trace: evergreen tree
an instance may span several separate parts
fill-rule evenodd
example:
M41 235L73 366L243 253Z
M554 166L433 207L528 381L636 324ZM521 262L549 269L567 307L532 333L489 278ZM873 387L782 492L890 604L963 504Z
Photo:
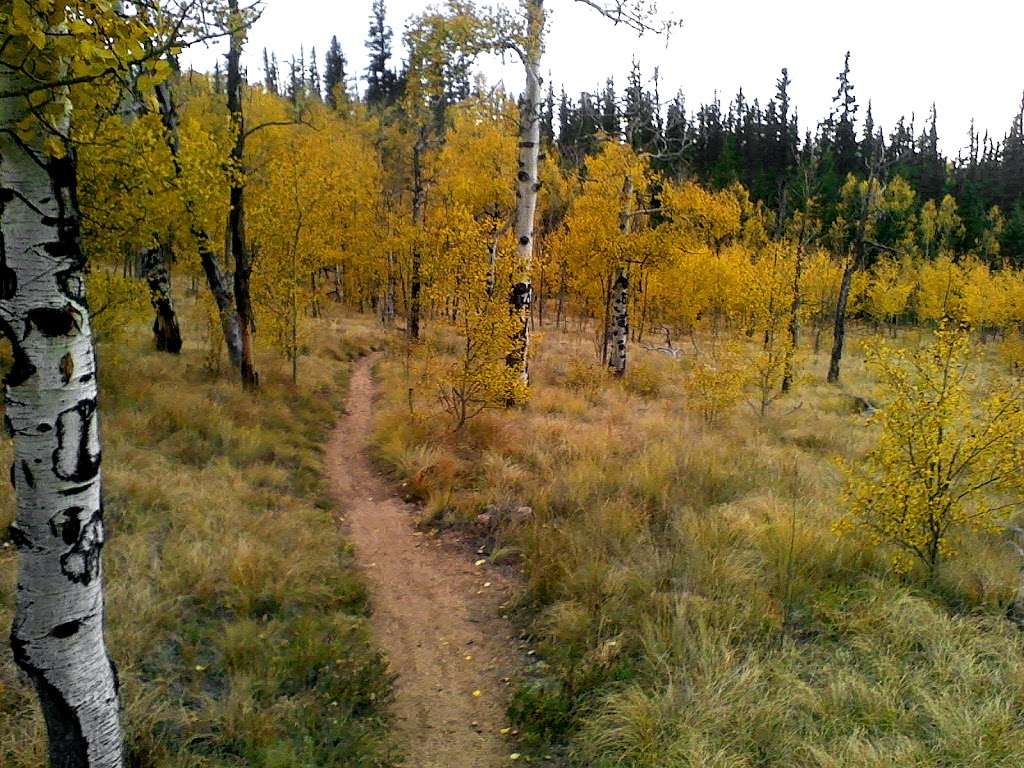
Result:
M600 122L601 130L610 137L617 139L620 134L620 128L618 110L615 93L614 80L608 77L604 91L601 97L601 113Z
M224 92L224 76L218 59L215 63L213 77L213 88L215 94L222 95Z
M844 59L844 69L837 78L839 85L836 94L833 98L833 110L827 122L827 132L825 137L830 146L837 175L843 180L850 173L863 175L864 168L861 162L858 142L856 134L856 116L859 108L854 93L854 87L850 79L851 69L849 51Z
M541 113L541 132L542 144L546 147L552 147L555 142L554 119L554 92L549 73L547 94L543 106Z
M265 76L264 83L267 91L274 94L278 94L278 73L276 55L272 58L269 57L267 49L263 48L263 61Z
M311 50L310 61L308 71L308 91L316 100L322 100L321 84L321 80L318 69L316 51L315 46Z
M366 46L370 54L370 61L366 71L367 88L366 93L366 102L368 106L375 107L387 106L393 103L397 97L397 79L395 73L387 67L391 54L391 43L393 32L386 22L386 10L384 0L374 0L372 8L370 26Z
M668 104L663 135L664 146L661 154L654 164L657 169L666 174L679 180L685 177L687 169L687 151L690 145L690 127L688 121L684 96L680 91Z
M325 100L331 108L338 109L339 101L344 102L346 98L346 61L337 38L333 36L325 58L324 79Z
M638 151L657 154L660 135L660 119L657 98L645 89L639 64L634 60L625 94L625 104L623 112L624 131L626 140Z

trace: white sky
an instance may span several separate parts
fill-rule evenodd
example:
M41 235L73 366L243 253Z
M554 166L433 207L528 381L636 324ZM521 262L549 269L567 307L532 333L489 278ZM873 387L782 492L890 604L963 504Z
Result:
M1020 33L1024 23L1024 5L1016 0L862 0L841 4L828 0L660 0L662 13L683 18L685 26L667 41L615 28L591 10L570 0L547 0L552 17L543 69L550 70L557 94L562 83L570 94L599 89L611 74L620 93L635 56L648 77L659 66L663 102L682 88L690 111L719 93L727 103L741 86L748 99L759 98L763 104L773 95L780 68L789 67L794 105L799 109L802 131L827 115L846 50L852 50L852 78L863 113L870 97L876 121L889 133L900 114L916 113L919 133L933 100L938 106L940 137L945 151L954 156L965 143L970 120L974 116L980 133L990 130L995 138L1002 138L1019 106L1024 86ZM322 58L332 34L338 36L352 73L362 74L367 62L365 43L372 0L265 0L265 13L251 31L245 59L252 80L262 78L262 48L276 52L281 65L303 45L316 47L322 74ZM430 5L416 0L388 0L387 9L394 36L395 68L402 57L401 33L406 19ZM518 93L523 79L516 67L488 59L482 65L490 81L502 80L510 92ZM184 64L211 70L218 50L197 50L185 53Z

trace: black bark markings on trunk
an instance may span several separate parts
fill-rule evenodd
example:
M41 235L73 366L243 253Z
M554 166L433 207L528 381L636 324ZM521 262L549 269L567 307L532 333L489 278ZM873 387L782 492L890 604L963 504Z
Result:
M49 527L53 536L60 538L69 546L78 541L82 526L79 515L84 511L81 507L74 506L61 511L54 515L48 522Z
M16 295L18 286L17 276L14 270L8 266L6 256L5 241L4 236L2 231L0 231L0 301L6 301L11 299ZM3 218L3 204L0 204L0 218Z
M77 537L70 550L60 557L62 573L72 582L87 585L95 578L99 576L101 551L104 543L103 512L102 507L94 511L87 522L77 531ZM62 538L66 535L62 532Z
M155 312L153 328L154 338L157 351L179 354L182 347L182 339L179 324L170 291L170 274L168 264L170 260L166 246L160 245L154 248L147 249L142 256L142 266L150 290L151 304Z
M35 488L35 479L27 460L22 460L21 465L22 473L29 488Z
M26 532L20 528L14 523L8 525L8 534L10 540L17 550L21 551L33 549L34 548Z
M81 331L82 321L81 313L70 304L68 304L61 308L54 308L46 307L30 309L27 314L29 328L33 326L45 336L51 338L71 336Z
M74 619L58 625L53 628L49 634L53 637L59 639L66 639L76 635L81 626L82 621L78 619Z
M85 399L59 415L57 422L57 445L52 454L53 471L59 479L80 483L93 480L98 473L101 461L101 453L98 447L96 409L96 399ZM93 445L97 446L93 452Z
M47 681L44 672L31 663L22 651L20 660L15 650L16 661L36 685L47 728L51 765L63 768L89 768L88 741L84 735L77 708L70 705L58 689Z
M3 382L5 386L13 388L21 386L36 374L37 368L30 360L19 342L14 340L14 335L5 332L3 335L7 336L11 341L12 345L13 362Z
M59 494L63 496L75 496L88 490L91 484L92 483L76 486L58 491Z

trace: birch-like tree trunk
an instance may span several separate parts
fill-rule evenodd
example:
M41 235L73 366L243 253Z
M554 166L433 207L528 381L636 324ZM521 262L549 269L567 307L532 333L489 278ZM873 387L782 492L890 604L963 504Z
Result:
M15 661L35 684L47 727L50 763L55 768L118 768L122 765L117 676L105 649L101 551L104 542L95 356L84 290L84 257L80 247L74 158L70 144L65 144L66 155L58 159L45 153L41 139L18 139L17 124L32 118L24 98L0 99L0 329L12 345L14 363L5 380L5 426L15 445L11 476L17 500L17 514L10 534L18 550L16 612L10 638ZM65 137L69 132L71 106L66 94L57 92L51 96L66 108L51 126ZM10 91L30 85L23 77L0 64L0 87Z
M419 232L424 221L426 202L426 192L422 166L424 153L426 149L426 128L421 128L413 148L413 167L412 218L415 231ZM411 257L410 298L408 317L408 334L413 339L420 339L421 303L422 279L422 255L419 243L414 241Z
M230 363L236 369L240 367L242 355L240 326L232 295L228 288L206 229L202 226L194 202L186 193L183 201L189 220L189 227L197 248L208 286L216 304ZM165 136L171 155L176 180L180 183L184 174L180 158L180 141L177 109L171 85L165 81L156 85L155 90ZM171 66L176 70L173 61Z
M606 329L606 346L610 345L607 357L608 365L617 377L625 374L627 359L627 348L629 340L629 277L626 267L620 267L611 288L610 302L611 306ZM622 187L619 229L624 237L631 232L633 218L632 203L634 195L634 184L631 176L626 174Z
M806 227L805 222L801 228L801 233L794 268L794 277L792 287L792 295L788 325L789 342L785 354L783 375L781 385L781 392L786 393L791 390L794 379L794 365L796 352L799 344L800 330L800 313L802 305L802 279L806 248L804 239Z
M389 328L393 326L396 313L396 299L397 289L396 260L393 251L389 250L387 256L387 272L381 311L381 316L383 325Z
M241 358L239 368L243 385L248 389L256 389L260 383L254 360L253 330L255 322L251 298L252 255L245 240L245 182L242 173L235 173L230 189L230 204L228 216L228 235L230 243L230 252L234 258L233 290L241 345ZM227 99L234 139L231 157L237 170L243 167L246 130L242 102L242 78L240 61L247 28L242 22L237 0L229 0L228 5L231 28L229 51L227 59Z
M624 375L626 370L629 327L628 307L629 299L628 291L629 281L626 269L620 267L612 289L612 304L610 320L609 339L608 367L616 376L620 377Z
M540 69L543 47L544 15L543 0L525 0L527 15L525 48L522 52L526 81L521 107L518 168L516 184L517 204L515 223L515 233L517 250L515 279L509 297L510 311L520 322L514 340L514 350L508 357L508 365L516 369L525 386L529 383L529 313L532 294L531 278L534 247L535 217L540 186L539 175L540 125L542 99Z
M149 249L142 254L142 267L150 292L151 303L155 312L153 328L156 350L178 355L182 347L182 339L180 329L171 294L170 277L168 262L167 247L161 244Z

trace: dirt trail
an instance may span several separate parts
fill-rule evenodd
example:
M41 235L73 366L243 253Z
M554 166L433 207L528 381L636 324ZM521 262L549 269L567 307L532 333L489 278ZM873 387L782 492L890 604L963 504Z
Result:
M371 371L375 356L361 360L352 371L346 416L338 425L329 444L326 465L333 491L341 505L358 562L369 585L373 609L372 627L397 676L395 710L398 742L407 768L485 768L516 764L509 760L514 748L499 731L507 726L505 715L507 685L502 681L517 665L513 630L500 616L500 606L509 594L499 575L475 566L468 556L414 530L412 508L396 497L365 455L371 428L371 410L375 389Z

